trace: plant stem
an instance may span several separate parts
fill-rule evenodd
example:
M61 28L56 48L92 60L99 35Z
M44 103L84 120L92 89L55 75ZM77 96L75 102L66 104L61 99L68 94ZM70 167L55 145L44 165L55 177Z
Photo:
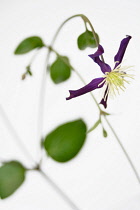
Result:
M81 14L76 14L78 15L74 15L65 20L59 27L56 32L54 36L50 45L52 48L56 40L56 37L57 39L59 33L64 25L70 20L77 17L81 17L83 20L86 28L87 30L86 23L88 23L91 28L94 38L96 42L97 46L99 45L96 35L95 31L91 23L87 17L85 15ZM49 66L49 61L48 63L50 56L51 50L49 50L47 58L47 62ZM104 59L102 55L101 58L104 63Z
M126 157L128 161L129 162L132 169L139 183L140 183L140 178L138 173L130 157L126 151L123 145L120 140L115 131L111 125L106 117L106 116L104 113L103 116L105 120L110 128L116 139L119 145L124 153L124 154ZM96 104L97 105L100 112L100 116L102 112L102 111L100 107L99 106L99 105L96 100L91 91L90 93L91 95ZM83 79L79 73L77 75L81 81L85 84L84 80Z
M87 23L88 23L92 31L93 35L94 38L97 46L99 46L99 43L97 38L96 33L93 26L88 18L84 15L82 15L83 20ZM103 62L105 62L102 54L101 57L101 58Z
M23 142L20 137L17 133L15 129L9 119L2 106L1 104L0 106L0 115L2 118L8 130L12 135L14 140L24 154L26 158L29 158L34 164L36 163L34 159L29 152Z
M105 115L104 118L106 122L110 128L116 139L123 152L127 159L130 165L131 166L134 173L139 183L140 183L140 178L138 173L130 157L126 151L123 145L120 140L115 131L111 125Z
M31 58L29 63L28 66L31 66L33 62L39 53L41 48L37 48L35 53L34 54Z
M40 169L39 170L40 173L44 178L55 190L63 199L64 201L70 205L73 210L80 210L73 202L62 190L62 189L59 188L53 180Z
M38 131L37 136L38 141L39 139L39 144L42 138L43 122L44 113L45 99L46 89L47 73L46 71L47 59L46 60L42 76L41 83L40 91L39 96L38 114L37 125ZM48 56L48 51L47 54Z
M60 26L57 30L51 42L50 46L53 47L53 46L58 35L62 28L65 24L66 23L70 20L76 17L81 17L82 15L83 14L79 14L72 16L65 20ZM49 62L48 62L50 57L51 49L49 49L46 61L47 63L47 68L49 64Z

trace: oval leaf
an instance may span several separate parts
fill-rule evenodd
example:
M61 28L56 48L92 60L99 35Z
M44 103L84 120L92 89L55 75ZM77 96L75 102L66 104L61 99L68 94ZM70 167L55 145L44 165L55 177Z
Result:
M36 48L40 48L44 46L43 42L41 38L36 36L31 37L27 38L20 43L16 49L14 53L17 55L22 54L23 54L27 53Z
M51 78L55 84L58 84L66 80L70 77L71 72L71 68L69 63L69 59L65 56L61 56L57 57L56 61L52 64L50 68L50 72Z
M6 163L0 167L0 198L3 199L9 196L15 192L20 186L23 182L25 178L25 170L24 168L19 162L15 161L11 161Z
M58 127L54 130L48 135L47 135L45 139L44 144L45 149L50 157L59 162L65 162L70 160L76 156L82 147L85 141L86 137L86 124L81 120L77 120L75 121L69 122Z
M88 47L94 48L97 47L96 41L95 40L91 31L87 30L79 36L77 41L78 47L80 50L83 50L87 48ZM96 37L99 43L99 37L97 33L96 32Z

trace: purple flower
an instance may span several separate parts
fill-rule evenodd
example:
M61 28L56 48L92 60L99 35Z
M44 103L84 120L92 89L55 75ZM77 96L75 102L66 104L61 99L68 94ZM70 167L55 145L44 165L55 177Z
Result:
M104 74L103 77L97 78L92 80L90 83L83 87L77 90L69 90L70 96L65 99L67 100L80 96L98 88L102 88L104 85L105 89L104 95L100 103L101 104L106 108L107 107L107 103L108 95L111 94L115 94L115 96L117 91L119 93L120 88L122 90L126 89L125 88L124 83L130 83L125 79L126 77L133 78L132 75L126 73L126 70L131 67L126 66L122 67L121 66L122 60L126 49L129 42L131 38L131 36L126 36L126 38L125 38L121 41L119 49L117 53L114 58L115 65L113 69L107 64L103 62L100 58L100 57L104 52L103 46L99 45L97 51L93 54L89 55L89 57L93 59L93 61L99 65L101 70L103 73Z

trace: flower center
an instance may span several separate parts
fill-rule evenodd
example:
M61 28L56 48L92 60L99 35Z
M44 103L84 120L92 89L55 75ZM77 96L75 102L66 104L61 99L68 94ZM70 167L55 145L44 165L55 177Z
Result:
M119 89L120 89L124 90L125 86L124 85L125 80L124 78L126 75L126 73L122 71L114 71L114 70L110 72L107 72L105 76L106 80L106 84L110 87L108 88L111 89L114 93L115 94L116 89L119 94Z
M131 83L126 79L129 78L133 79L133 75L131 74L127 74L126 71L130 70L130 67L132 66L127 66L121 67L121 65L119 65L115 68L117 69L113 69L111 72L106 72L104 76L106 78L102 81L108 86L108 90L106 94L107 96L109 92L112 95L116 95L117 92L119 95L119 91L122 90L124 91L125 89L125 83Z

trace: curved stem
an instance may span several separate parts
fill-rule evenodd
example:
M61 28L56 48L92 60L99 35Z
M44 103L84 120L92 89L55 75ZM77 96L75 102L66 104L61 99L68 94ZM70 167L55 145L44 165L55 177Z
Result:
M29 63L28 66L31 66L33 62L37 56L40 51L41 48L37 48L35 53L34 54L31 58Z
M61 196L65 202L69 204L73 210L80 210L73 202L62 190L62 189L59 188L53 180L40 169L39 170L40 173L44 178L55 190L60 196L61 194Z
M70 20L76 17L81 17L84 15L82 14L76 14L78 15L74 15L68 18L60 25L55 34L52 40L51 45L52 47L58 35L62 28L65 24L66 23Z
M115 131L111 125L105 115L104 118L106 122L110 128L116 139L118 143L126 157L130 165L131 166L134 173L139 183L140 183L140 178L138 173L130 157L126 151L123 145L120 140Z
M53 47L53 46L58 35L62 28L65 24L66 23L70 20L76 17L81 17L82 15L83 14L79 14L72 16L67 19L60 25L55 34L51 42L50 46ZM50 57L51 49L49 49L46 61L47 63L47 67L48 69L49 62L48 62Z
M95 31L90 21L85 15L81 14L76 14L78 15L74 15L65 20L59 27L56 32L54 36L50 45L52 48L56 40L56 37L57 39L59 33L64 25L70 20L76 17L81 17L83 20L86 28L87 30L86 23L88 23L91 28L94 38L98 47L99 43L97 39ZM48 62L47 68L49 64L50 63L48 63L51 51L52 50L49 50L47 58L47 64ZM101 58L104 63L104 59L102 55Z
M33 157L32 157L30 153L27 149L20 137L17 133L15 129L9 119L2 106L1 104L0 106L0 116L2 117L5 124L9 132L11 132L12 135L14 140L24 154L26 158L30 158L28 159L32 160L33 163L36 164L36 162Z
M91 28L93 35L94 38L96 42L97 46L99 46L99 43L97 38L96 33L93 27L93 26L88 18L84 15L82 17L84 21L88 23ZM105 62L102 54L101 57L101 58L103 62Z
M46 88L47 74L46 72L47 58L44 66L43 74L42 75L41 84L39 96L38 114L37 125L38 131L37 135L37 139L39 139L39 144L42 138L43 122L44 112L45 100ZM48 51L47 54L48 56Z

